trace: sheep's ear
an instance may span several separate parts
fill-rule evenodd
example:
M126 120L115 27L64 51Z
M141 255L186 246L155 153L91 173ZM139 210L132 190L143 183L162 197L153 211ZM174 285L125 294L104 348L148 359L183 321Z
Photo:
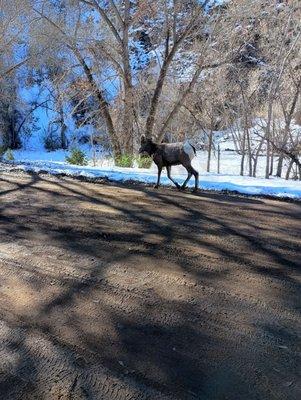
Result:
M141 136L141 142L142 144L146 142L146 137L143 133Z

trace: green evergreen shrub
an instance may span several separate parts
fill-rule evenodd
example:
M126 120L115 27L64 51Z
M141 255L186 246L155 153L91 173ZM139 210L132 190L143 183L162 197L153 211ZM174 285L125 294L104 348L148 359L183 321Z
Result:
M137 157L136 161L137 161L138 168L150 168L153 160L152 159L151 157L147 156L139 156L141 157Z
M124 154L116 158L115 159L115 165L119 167L133 167L134 160L135 160L134 156L125 154Z
M6 151L4 156L7 161L14 161L15 159L13 153L13 152L9 147Z
M72 149L69 156L66 156L66 161L67 163L77 165L84 166L88 164L88 162L85 154L82 150L74 148L75 149Z

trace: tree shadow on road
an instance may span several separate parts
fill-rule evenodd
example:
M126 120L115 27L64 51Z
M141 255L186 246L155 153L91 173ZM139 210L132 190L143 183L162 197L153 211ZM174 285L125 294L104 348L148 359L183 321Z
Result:
M19 284L21 294L40 293L41 301L35 300L34 307L24 306L24 298L12 298L9 290L2 295L1 317L8 327L7 344L17 325L22 328L23 336L11 354L21 360L7 369L6 378L0 383L0 393L7 394L10 379L28 380L32 386L21 390L44 396L47 389L57 387L52 397L66 394L75 398L96 398L115 383L120 391L119 398L159 398L169 395L173 398L248 399L282 395L272 369L285 365L285 359L272 348L279 341L277 325L270 323L274 311L285 313L280 319L295 317L299 306L300 285L298 278L300 267L296 254L297 225L292 222L299 210L294 204L284 218L281 207L267 205L260 200L203 193L195 197L168 190L157 191L137 186L132 192L121 185L112 187L82 184L67 178L51 179L34 175L24 183L11 183L9 178L0 177L6 189L0 193L0 262L8 284ZM269 218L282 219L280 224L266 232L264 225L269 223ZM296 335L281 336L289 346L295 347ZM291 230L291 244L281 230L287 227ZM44 359L51 359L48 373ZM291 366L290 374L296 377L296 370ZM254 336L248 333L256 326ZM111 377L105 385L109 370ZM55 382L53 371L59 376ZM271 384L276 395L271 395ZM261 303L259 296L265 296ZM263 359L269 353L270 359Z

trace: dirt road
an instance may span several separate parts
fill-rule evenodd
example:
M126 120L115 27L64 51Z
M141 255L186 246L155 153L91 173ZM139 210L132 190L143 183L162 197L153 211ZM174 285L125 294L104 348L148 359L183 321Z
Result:
M85 399L110 400L162 399L237 400L267 399L292 400L301 398L301 318L301 291L300 204L201 192L198 196L165 188L157 190L145 187L87 183L64 178L46 176L0 173L0 399L79 400Z

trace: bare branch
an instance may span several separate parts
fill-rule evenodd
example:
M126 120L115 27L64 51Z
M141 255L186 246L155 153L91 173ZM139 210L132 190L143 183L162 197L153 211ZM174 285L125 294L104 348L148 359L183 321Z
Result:
M109 17L107 13L99 4L97 0L92 0L91 2L87 0L79 0L83 3L87 4L92 7L96 9L102 17L111 31L115 37L117 41L121 46L122 44L122 40L118 32L118 31Z

